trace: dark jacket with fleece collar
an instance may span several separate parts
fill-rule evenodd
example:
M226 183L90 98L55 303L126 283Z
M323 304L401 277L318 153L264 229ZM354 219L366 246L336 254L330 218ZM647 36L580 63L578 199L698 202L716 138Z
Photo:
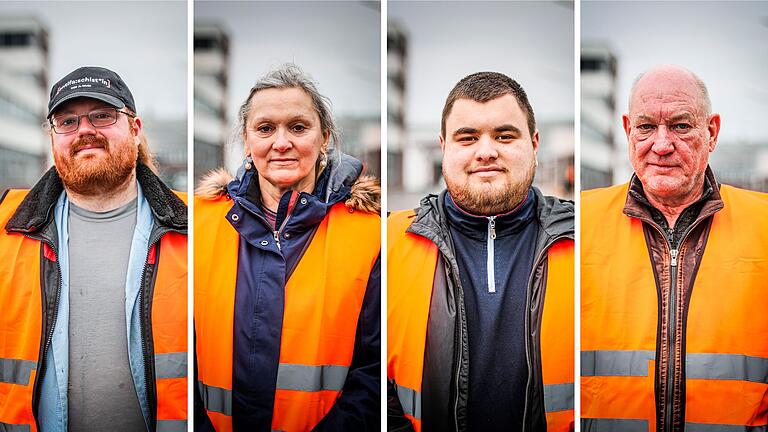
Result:
M319 174L313 194L287 191L280 201L277 212L277 227L271 226L262 210L256 169L241 168L233 179L222 169L207 176L197 190L197 196L204 199L227 195L232 199L232 208L229 213L237 212L240 221L233 226L240 236L236 282L233 344L232 419L234 430L270 430L273 411L284 308L284 287L308 247L317 228L333 205L342 202L352 209L378 213L380 189L372 177L361 176L362 163L344 154L329 157L329 166ZM353 358L341 396L315 430L377 430L379 426L380 324L380 297L379 262L378 258L369 277L356 332ZM196 430L212 430L200 397L195 394ZM269 252L255 246L265 241L270 242L279 241L279 253Z

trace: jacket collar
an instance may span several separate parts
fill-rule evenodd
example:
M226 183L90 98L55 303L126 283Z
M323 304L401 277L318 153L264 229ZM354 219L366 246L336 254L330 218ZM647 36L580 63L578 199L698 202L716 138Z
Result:
M573 202L560 199L556 197L543 195L537 187L531 187L536 198L536 208L535 217L539 224L539 230L545 235L539 235L537 241L537 250L544 247L551 239L564 237L573 239L575 231L574 224L574 213ZM449 251L453 248L447 245L450 240L446 216L446 210L444 206L447 190L443 190L439 195L430 194L421 200L420 207L416 209L416 216L408 231L430 239L444 251Z
M13 231L25 233L35 232L46 226L53 218L53 207L64 189L62 182L55 167L51 167L30 191L19 206L4 228L9 232ZM136 176L139 183L155 218L158 223L172 229L183 231L187 230L187 208L183 201L179 198L146 166L139 162L136 168Z
M496 235L501 238L515 233L525 228L535 218L536 196L530 188L524 199L513 209L505 213L493 216ZM457 229L469 237L484 241L488 235L489 225L491 217L471 214L459 207L448 192L445 199L446 218L452 228Z

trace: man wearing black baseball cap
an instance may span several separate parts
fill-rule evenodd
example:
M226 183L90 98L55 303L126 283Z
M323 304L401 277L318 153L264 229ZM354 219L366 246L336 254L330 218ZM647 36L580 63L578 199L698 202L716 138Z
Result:
M187 212L184 195L172 192L156 175L132 93L117 73L101 67L80 67L62 78L51 89L46 122L55 164L31 190L11 190L1 194L0 203L0 279L0 387L0 410L0 430L12 430L71 431L110 430L186 431L186 372Z

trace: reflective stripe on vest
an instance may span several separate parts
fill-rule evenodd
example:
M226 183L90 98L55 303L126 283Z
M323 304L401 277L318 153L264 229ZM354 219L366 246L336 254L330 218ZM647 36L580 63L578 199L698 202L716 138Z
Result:
M388 219L388 311L387 318L388 332L387 371L388 377L395 387L404 413L418 432L421 428L421 394L424 352L430 302L438 253L437 247L430 240L406 231L415 217L413 211L392 212ZM544 403L549 431L569 431L574 423L573 326L574 318L573 241L562 240L555 243L549 250L547 256L548 268L544 311L541 327L542 372L544 383Z
M584 432L649 432L648 420L630 419L587 418L581 420L581 430ZM768 431L768 426L752 426L721 424L708 424L685 422L685 432L764 432Z
M42 334L42 304L40 267L43 257L42 244L19 233L7 233L5 229L6 224L29 191L23 190L10 190L0 205L0 278L0 336L0 412L0 431L37 431L32 410L32 395L35 379Z
M188 252L187 245L187 236L174 232L164 234L160 241L157 273L152 298L152 327L157 397L157 424L158 432L180 430L187 420L187 309L188 280L187 263ZM186 194L178 194L186 204Z
M686 377L692 379L737 380L768 384L768 358L729 354L687 353L686 358ZM581 370L582 376L647 376L654 371L648 371L648 363L655 358L655 352L647 351L582 351L581 356Z
M0 302L3 306L0 315L0 334L4 335L0 343L0 431L37 431L32 411L32 394L42 335L42 317L40 259L56 260L54 254L43 254L41 243L18 233L7 234L3 228L0 232L0 265L10 271L0 271ZM152 329L155 358L158 431L178 431L181 423L186 424L187 392L186 378L187 332L187 288L186 267L187 245L186 236L169 232L160 239L152 301ZM28 192L27 191L10 191L0 207L0 227L4 227Z
M719 189L725 207L714 215L708 239L692 289L686 324L685 356L686 388L685 409L686 431L728 430L764 430L768 420L768 326L768 314L755 313L757 306L768 302L765 280L768 276L768 195L723 186ZM591 430L632 430L628 424L645 431L656 426L655 391L655 362L658 305L656 285L641 222L622 213L628 189L626 185L582 193L581 322L582 414Z
M379 253L380 241L380 228L378 215L361 212L350 213L344 204L333 205L317 230L302 258L285 287L285 303L272 430L303 431L312 429L332 407L342 390L352 358L356 328L369 275ZM218 432L232 431L232 337L221 337L232 334L239 235L224 217L232 205L232 201L222 198L215 200L196 200L196 235L195 312L199 389L209 417ZM314 350L307 345L307 340L318 341Z

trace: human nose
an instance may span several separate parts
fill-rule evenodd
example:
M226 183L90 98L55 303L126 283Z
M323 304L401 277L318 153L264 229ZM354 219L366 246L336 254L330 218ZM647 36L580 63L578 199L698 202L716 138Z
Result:
M275 134L275 140L272 146L274 149L280 152L284 152L288 150L292 145L290 138L288 135L288 131L284 128L278 128Z
M96 128L92 124L88 115L89 114L79 115L78 122L78 136L85 135L96 135Z
M495 144L493 140L484 135L479 138L477 145L477 149L475 155L477 160L487 160L494 159L498 157L498 153L496 149Z
M657 129L652 147L652 151L657 154L661 155L665 155L673 152L674 148L673 138L668 128L664 125L659 125Z

